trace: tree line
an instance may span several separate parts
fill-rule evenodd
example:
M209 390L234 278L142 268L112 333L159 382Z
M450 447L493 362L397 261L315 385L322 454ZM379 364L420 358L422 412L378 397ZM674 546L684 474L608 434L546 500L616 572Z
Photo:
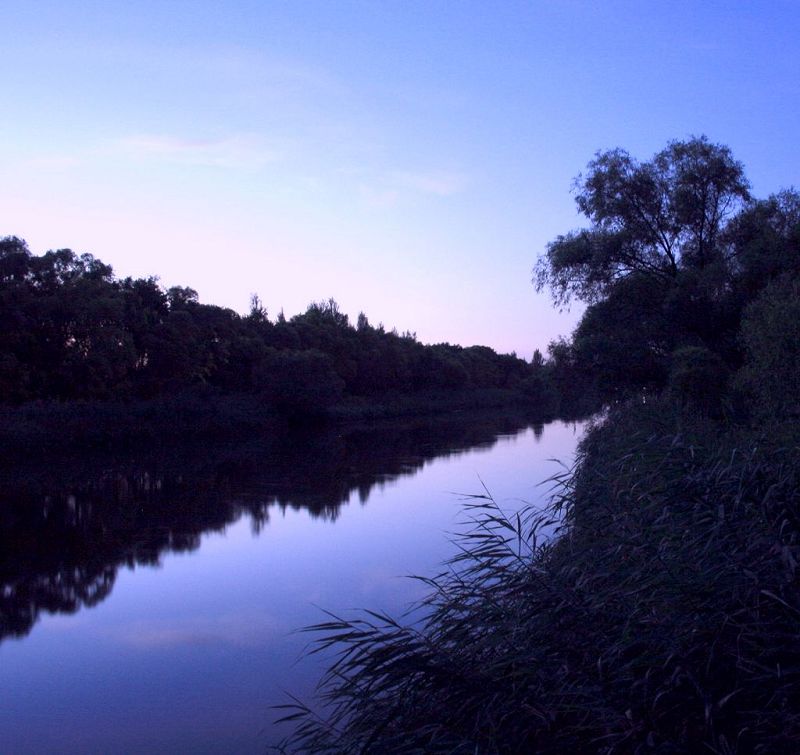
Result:
M541 360L533 365L513 355L498 354L486 346L422 345L413 334L373 326L362 312L354 325L333 299L311 304L305 312L288 319L281 314L272 321L258 297L253 295L249 314L242 316L232 310L199 302L197 292L187 287L163 288L156 278L116 278L111 267L91 255L61 249L34 256L22 239L10 236L0 240L0 397L7 405L44 400L148 399L172 395L202 387L228 394L250 394L279 411L291 414L321 412L346 396L368 398L385 395L458 390L509 389L541 400Z

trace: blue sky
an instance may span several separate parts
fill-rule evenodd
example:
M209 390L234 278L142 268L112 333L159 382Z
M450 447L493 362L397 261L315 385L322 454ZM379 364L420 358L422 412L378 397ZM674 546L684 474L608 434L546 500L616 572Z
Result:
M158 275L165 285L190 285L202 300L246 312L251 292L259 294L271 314L301 312L310 301L334 296L353 319L363 309L373 322L415 331L425 342L480 343L527 357L573 327L579 311L559 314L530 284L531 267L550 239L580 224L570 192L571 183L597 150L621 146L646 159L671 140L701 133L732 148L760 197L800 182L800 2L436 2L242 2L5 2L0 8L5 47L0 87L6 115L0 123L0 233L25 237L35 253L62 246L94 253L122 275Z

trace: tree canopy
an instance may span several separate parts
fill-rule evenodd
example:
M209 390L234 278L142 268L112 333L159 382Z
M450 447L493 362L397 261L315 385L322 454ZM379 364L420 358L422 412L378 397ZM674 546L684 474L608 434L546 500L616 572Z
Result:
M761 325L749 305L776 290L774 280L800 280L800 193L791 188L764 199L752 199L742 164L734 158L729 148L700 137L671 142L650 160L642 163L621 149L598 153L575 183L576 205L589 221L589 227L562 235L550 243L534 268L534 282L539 290L547 288L558 306L576 299L588 305L570 339L551 344L548 368L564 403L587 410L601 403L613 403L633 394L656 393L668 385L685 405L721 408L716 400L695 400L705 389L718 392L735 385L756 392L756 380L719 381L718 375L736 373L747 362L747 374L760 374L753 361L757 340L759 353L787 354L786 348L768 351L778 331ZM772 393L780 395L789 384L783 377Z
M618 281L633 274L640 274L666 282L674 281L682 268L703 269L721 258L720 234L727 220L751 197L742 164L735 160L727 147L711 143L705 136L670 143L647 162L639 162L625 150L617 149L598 153L575 183L576 202L579 210L590 222L589 228L572 231L553 240L534 268L534 281L538 290L549 288L557 305L566 305L573 297L591 304L603 298Z

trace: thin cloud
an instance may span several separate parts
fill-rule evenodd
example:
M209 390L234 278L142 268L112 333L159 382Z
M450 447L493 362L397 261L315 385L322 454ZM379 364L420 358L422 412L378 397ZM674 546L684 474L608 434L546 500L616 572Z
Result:
M359 186L359 193L363 201L370 207L384 209L393 208L397 206L399 202L399 194L396 189L378 188L363 184Z
M395 171L392 175L395 183L404 188L427 194L445 197L461 193L466 188L467 182L466 177L459 172L435 171Z
M238 169L256 169L281 159L281 154L276 150L270 148L257 138L239 135L217 140L196 140L160 134L140 134L123 138L116 142L116 147L128 156L140 159L153 159L188 165Z
M82 164L82 160L78 156L62 155L44 155L29 159L24 162L25 167L33 169L39 169L47 171L56 171L69 170L78 167Z
M434 170L412 171L397 170L382 174L381 178L375 177L373 181L359 182L358 191L363 202L370 207L386 209L396 207L411 195L420 194L445 198L456 195L464 191L468 184L466 176L462 173Z

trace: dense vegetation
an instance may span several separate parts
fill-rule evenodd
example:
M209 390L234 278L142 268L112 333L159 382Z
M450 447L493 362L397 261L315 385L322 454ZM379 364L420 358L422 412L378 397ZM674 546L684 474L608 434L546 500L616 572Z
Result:
M533 271L538 289L550 289L557 304L565 305L574 297L589 305L571 339L550 344L550 366L567 401L593 408L637 394L658 392L671 383L687 400L702 401L692 390L705 390L715 402L726 398L727 379L741 368L756 335L750 331L768 326L763 315L744 336L740 328L749 306L758 311L757 300L772 300L773 287L783 288L800 275L800 194L790 189L763 200L752 200L743 169L727 149L702 138L672 143L650 161L641 164L620 149L597 155L576 185L577 206L589 221L590 227L561 236L551 243ZM763 347L780 360L790 357L792 339L774 340L776 334L766 335Z
M575 468L556 481L551 508L506 517L488 497L475 499L475 527L463 537L463 551L437 579L429 580L431 595L405 623L373 612L328 621L311 629L321 634L318 649L335 654L321 688L322 718L298 700L286 713L296 727L284 749L314 752L481 753L794 752L800 737L800 599L797 569L800 556L800 195L789 190L764 200L752 200L742 167L727 149L701 138L672 143L649 162L638 162L620 149L598 155L577 183L577 202L590 227L555 239L536 267L534 279L562 304L575 296L589 305L572 338L552 345L547 369L570 403L607 407L583 441ZM561 522L558 538L542 538L542 525Z
M111 267L88 254L78 255L66 248L34 256L22 240L8 236L0 241L0 402L9 406L37 402L113 401L142 402L195 394L250 397L253 403L285 415L322 413L346 397L366 403L385 396L504 391L529 398L546 412L552 411L553 396L543 384L541 359L532 365L513 355L501 355L484 346L423 345L410 333L387 332L382 325L374 327L362 313L354 326L333 300L311 304L305 313L287 319L281 314L273 322L255 295L248 315L242 317L232 310L199 303L196 291L183 287L162 288L155 278L117 280ZM507 394L494 399L507 402Z

